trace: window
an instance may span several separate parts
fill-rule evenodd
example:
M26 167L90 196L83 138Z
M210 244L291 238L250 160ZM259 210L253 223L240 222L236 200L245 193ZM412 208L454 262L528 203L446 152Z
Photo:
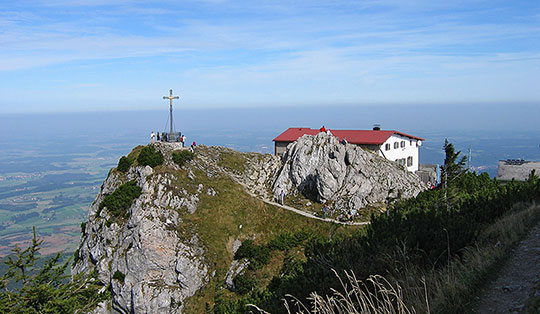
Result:
M404 148L406 143L404 142L406 141L401 141L401 147Z
M398 149L399 147L399 142L395 142L394 145L394 149Z
M388 151L391 149L391 146L388 142L385 146L385 150Z
M411 139L410 141L410 146L414 145L413 144L413 141Z
M413 165L413 158L414 157L410 156L408 157L407 158L407 167L409 167Z

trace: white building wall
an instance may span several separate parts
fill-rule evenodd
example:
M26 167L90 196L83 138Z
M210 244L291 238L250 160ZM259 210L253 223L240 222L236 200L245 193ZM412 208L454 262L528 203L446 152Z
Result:
M403 163L406 167L408 171L414 172L418 170L419 166L419 140L409 138L398 134L395 134L387 139L387 141L380 146L379 154L389 160ZM388 150L387 144L391 145ZM395 147L397 142L397 148Z

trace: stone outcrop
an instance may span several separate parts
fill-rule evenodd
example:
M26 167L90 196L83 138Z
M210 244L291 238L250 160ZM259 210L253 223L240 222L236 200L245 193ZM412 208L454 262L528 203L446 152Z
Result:
M322 132L315 136L304 135L295 142L290 144L282 158L283 165L273 186L273 194L277 200L282 191L286 194L299 193L320 202L330 201L332 207L339 210L356 209L361 209L367 206L385 203L390 199L414 197L426 187L415 174L407 171L403 166L379 156L358 146L350 144L341 144L333 135Z
M89 212L89 220L84 226L78 256L79 260L71 270L75 274L96 271L100 280L111 289L113 299L110 308L102 305L96 309L96 313L182 313L183 300L191 296L207 282L209 277L208 270L204 257L204 250L196 234L186 239L180 237L176 229L182 222L179 212L186 211L192 213L197 210L198 193L216 193L201 186L195 193L191 194L181 187L175 186L175 175L167 173L156 174L152 167L133 167L124 175L114 171L110 173ZM129 209L129 218L125 220L112 218L107 210L97 210L105 195L110 194L123 183L134 179L142 189L142 195L135 200ZM171 162L169 150L178 149L174 144L155 145L165 153L165 162L170 167L177 167Z
M261 198L270 199L272 198L271 188L276 179L282 164L280 158L276 156L268 154L263 155L254 153L250 153L245 164L245 169L242 175L236 178L251 192Z

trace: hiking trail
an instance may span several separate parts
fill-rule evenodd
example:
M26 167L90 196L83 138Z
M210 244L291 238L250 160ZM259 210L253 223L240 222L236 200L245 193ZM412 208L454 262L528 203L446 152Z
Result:
M484 289L477 304L476 313L480 314L497 313L520 313L524 311L527 302L530 297L540 295L540 290L538 286L540 279L540 223L530 230L526 238L520 242L518 246L511 251L511 256L500 271L497 278Z

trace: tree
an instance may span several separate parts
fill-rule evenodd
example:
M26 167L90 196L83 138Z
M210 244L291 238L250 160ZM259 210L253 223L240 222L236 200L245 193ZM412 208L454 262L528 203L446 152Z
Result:
M84 279L81 275L73 277L71 281L66 280L70 276L65 274L71 261L71 257L64 264L59 264L63 253L57 254L44 262L43 266L38 267L40 245L44 242L37 238L34 227L32 243L29 247L23 250L16 245L13 250L14 256L10 256L5 263L9 266L8 270L0 279L0 313L71 313L78 312L83 313L90 312L100 302L109 298L110 292L98 292L104 286L97 280L95 274ZM12 285L17 288L10 288Z
M467 157L462 155L460 158L461 151L455 152L453 144L449 143L448 139L445 139L444 149L445 153L445 158L441 173L441 185L445 192L444 195L445 201L447 208L450 206L449 199L449 190L452 183L464 173L468 170L465 168Z
M467 159L465 155L460 157L461 151L455 152L454 146L445 139L444 149L445 153L445 157L444 164L442 168L441 179L441 184L446 188L452 182L462 174L468 170L465 167Z

